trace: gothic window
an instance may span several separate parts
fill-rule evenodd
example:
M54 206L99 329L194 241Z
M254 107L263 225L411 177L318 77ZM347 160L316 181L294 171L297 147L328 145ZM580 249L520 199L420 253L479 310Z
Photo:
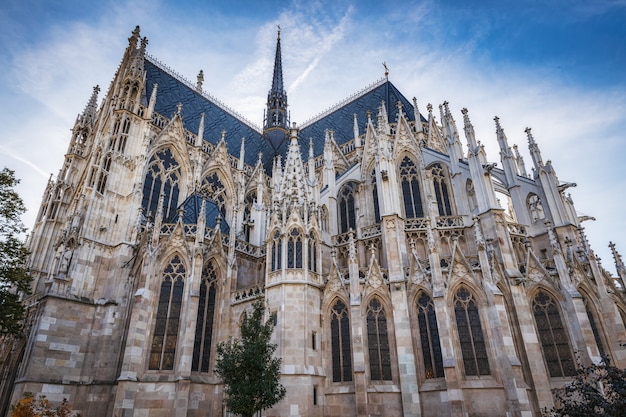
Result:
M431 168L430 167L433 181L433 185L438 208L439 216L448 216L452 215L450 199L444 168L438 163L434 163Z
M214 264L210 263L205 266L202 275L200 289L197 317L192 362L192 371L197 372L208 372L209 368L212 343L213 323L214 323L216 299L216 286L217 276Z
M302 237L299 231L294 228L290 232L287 244L287 268L302 268Z
M348 183L342 187L338 195L339 219L339 233L346 233L351 229L356 230L355 196L355 183Z
M226 195L225 188L216 172L206 176L203 181L201 191L204 197L216 203L220 210L221 215L224 220L226 217Z
M423 358L424 370L426 379L444 377L443 363L435 309L432 299L425 293L421 292L417 299L418 320L420 341Z
M545 219L545 213L540 199L536 194L530 193L527 199L527 204L530 215L533 222L540 220Z
M371 380L376 381L391 380L391 362L387 324L384 307L377 298L373 298L370 302L367 308L367 333Z
M331 311L331 338L332 360L333 382L341 382L352 381L351 343L350 328L350 322L346 305L339 299L333 307Z
M320 210L320 219L321 227L322 231L327 232L329 231L328 218L328 210L325 205L323 205Z
M243 236L245 241L250 242L250 235L253 224L251 218L251 214L254 203L255 198L253 193L249 193L246 197L244 203L243 226Z
M605 351L603 340L601 334L601 329L598 327L594 312L594 309L587 297L583 296L583 300L588 318L593 334L596 343L601 357L605 357L607 354L606 349Z
M419 183L418 170L413 161L409 157L405 157L401 163L399 171L401 182L405 213L406 218L419 218L424 217Z
M377 184L376 179L376 174L375 170L373 170L371 175L372 189L372 193L374 212L374 217L375 223L379 223L381 219L380 214L380 213Z
M173 370L175 358L183 293L185 273L185 268L179 256L175 255L170 261L163 273L163 280L161 285L154 329L154 334L150 352L149 365L149 370Z
M147 171L143 187L143 193L142 206L146 215L155 215L157 212L160 196L163 196L163 219L167 219L174 215L176 211L178 200L181 175L179 166L170 149L167 148L157 152L151 159Z
M100 163L102 158L102 154L101 149L98 149L96 153L93 165L92 164L91 170L89 176L88 183L89 187L93 187L95 184L96 179L99 168Z
M534 316L540 341L549 373L551 377L558 377L571 376L575 375L576 371L568 336L562 321L559 309L554 299L544 291L539 291L535 297L532 304Z
M122 129L119 142L118 143L117 149L120 153L124 153L127 141L131 123L129 118L124 118L123 124L122 125Z
M472 376L489 375L490 371L484 335L477 306L473 296L465 287L461 287L457 292L455 296L454 311L464 367L466 376Z
M97 190L100 194L104 193L104 192L108 178L109 172L111 165L111 158L110 154L107 154L104 159L100 171L97 186Z
M271 258L271 271L275 271L281 269L281 264L282 242L280 233L277 229L274 234L272 241Z
M317 248L315 236L312 232L311 234L310 232L308 242L308 268L310 271L317 272Z

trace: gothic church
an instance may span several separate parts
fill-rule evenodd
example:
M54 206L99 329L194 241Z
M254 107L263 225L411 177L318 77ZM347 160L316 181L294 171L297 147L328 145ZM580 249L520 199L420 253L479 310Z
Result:
M386 77L305 124L291 124L283 82L280 31L277 38L273 77L261 129L202 91L202 72L195 85L181 78L146 52L147 41L136 27L107 93L98 107L98 86L76 121L59 175L49 181L29 242L34 293L26 300L29 307L29 336L15 345L2 369L3 410L27 392L45 395L53 404L67 398L75 410L88 417L230 416L223 404L223 386L214 372L217 342L237 336L241 317L262 296L275 323L273 335L287 396L262 416L537 416L554 402L552 391L570 381L578 366L609 356L615 365L626 368L626 324L625 266L613 247L617 278L602 268L588 243L567 188L576 184L560 182L550 161L544 159L530 129L526 131L532 166L529 172L516 146L511 146L497 117L494 122L501 158L498 164L488 161L483 147L475 136L468 111L463 108L461 131L444 101L436 117L430 104L420 113L416 99L408 100Z

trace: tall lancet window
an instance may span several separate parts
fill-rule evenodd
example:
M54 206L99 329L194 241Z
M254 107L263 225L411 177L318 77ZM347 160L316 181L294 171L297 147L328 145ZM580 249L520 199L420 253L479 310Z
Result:
M173 216L177 208L181 175L179 165L169 148L166 148L157 152L151 159L148 167L143 187L143 193L142 206L146 215L150 214L155 215L157 211L160 196L163 195L163 219L167 219Z
M435 163L430 168L432 176L434 189L439 213L439 216L448 216L452 215L452 210L445 171L441 164Z
M277 229L274 233L272 240L271 253L271 271L275 271L281 269L282 244L282 240L280 232Z
M96 189L98 193L103 194L105 190L108 179L110 169L112 161L110 154L107 154L104 158L99 174L97 183L97 187Z
M391 369L391 362L387 323L385 313L385 309L377 298L373 298L370 302L367 308L367 331L371 381L392 380Z
M424 217L419 181L418 170L414 162L409 157L405 157L401 163L399 171L401 181L405 212L406 219Z
M339 231L341 233L346 233L351 229L356 230L355 196L356 187L355 183L351 182L346 184L340 189L338 197Z
M539 291L532 301L533 312L544 356L549 373L551 377L558 377L571 376L575 375L576 371L568 336L562 321L559 309L553 297L544 291Z
M333 382L341 382L352 381L351 341L350 330L350 321L346 305L339 299L333 307L331 311L331 339L332 361Z
M595 309L590 301L587 297L583 295L583 300L588 318L594 337L596 343L600 354L603 357L607 355L604 345L603 338L601 334L601 328L598 327L598 321L596 320Z
M315 236L312 232L311 234L310 232L308 242L308 268L310 271L317 272L317 246Z
M434 305L432 300L426 293L421 292L417 299L418 320L420 341L423 359L424 369L426 379L444 377L443 363L436 315Z
M287 244L287 268L302 268L302 260L303 256L302 249L303 248L302 241L302 237L298 229L294 228L290 232Z
M486 347L485 339L481 324L478 308L473 296L465 287L461 287L457 292L455 296L454 310L462 357L466 376L490 375L490 370Z
M164 270L160 291L156 316L153 339L150 352L149 365L149 370L173 370L174 366L177 343L184 285L185 273L185 268L179 256L175 255Z
M208 263L203 270L201 281L195 334L192 363L192 371L197 372L209 372L210 357L212 342L213 325L214 321L216 300L216 288L217 276L215 267L212 263Z
M374 217L375 223L380 223L381 220L378 193L376 178L376 174L375 170L373 170L371 176L372 189L372 193L374 212Z
M246 197L244 203L243 226L242 230L243 234L243 238L248 242L250 241L250 236L251 230L253 225L251 216L252 210L254 203L255 198L254 193L249 193Z

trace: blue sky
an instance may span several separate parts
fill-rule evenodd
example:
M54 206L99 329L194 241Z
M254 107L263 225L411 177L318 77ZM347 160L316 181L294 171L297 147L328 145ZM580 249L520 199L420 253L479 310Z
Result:
M578 187L570 190L578 211L598 219L584 224L593 249L602 257L605 268L615 270L607 245L611 239L626 256L626 216L621 215L626 202L626 179L621 164L626 151L626 0L581 0L387 1L326 0L318 1L209 1L123 0L95 2L70 0L0 0L0 166L10 166L22 180L19 190L29 209L24 222L31 228L48 177L60 168L76 115L82 111L96 83L105 92L121 59L129 34L137 24L149 41L148 52L192 82L201 68L205 74L204 89L259 126L270 81L277 23L282 27L283 64L292 120L301 123L382 78L384 61L390 69L390 79L408 99L416 96L422 113L430 102L436 107L447 99L458 123L462 122L461 109L467 107L479 139L484 143L490 160L499 161L493 117L498 115L511 144L517 143L530 170L524 127L531 127L545 160L551 160L561 181L576 182Z

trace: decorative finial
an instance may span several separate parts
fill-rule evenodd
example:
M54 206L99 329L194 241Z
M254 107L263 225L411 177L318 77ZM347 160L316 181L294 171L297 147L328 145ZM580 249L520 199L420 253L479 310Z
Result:
M198 73L197 78L196 91L198 92L202 92L202 87L204 79L204 76L202 68Z
M388 78L389 72L388 66L387 66L386 62L383 62L382 65L384 66L385 70L385 77Z
M179 115L180 115L183 107L183 104L180 102L179 102L176 107L177 107L177 110L176 114Z
M280 40L280 36L281 30L280 24L278 24L277 27L277 39Z

